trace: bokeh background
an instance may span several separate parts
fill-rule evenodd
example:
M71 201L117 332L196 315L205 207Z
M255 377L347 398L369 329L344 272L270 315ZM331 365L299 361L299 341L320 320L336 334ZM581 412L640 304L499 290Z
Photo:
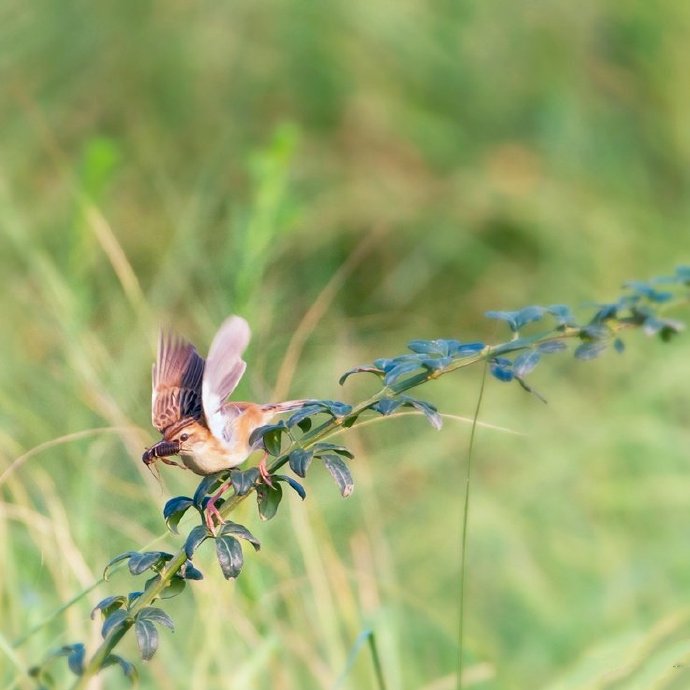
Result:
M0 8L0 474L0 678L3 688L33 687L20 671L64 643L99 640L99 623L89 621L89 607L104 596L142 587L123 572L91 590L112 555L153 544L174 551L181 539L165 533L160 510L169 496L193 491L194 477L165 467L160 485L140 465L141 449L156 438L149 422L150 370L159 323L170 322L205 350L218 324L230 312L245 314L255 331L240 398L309 396L357 401L374 390L366 378L337 387L340 372L376 357L401 353L411 338L503 339L501 325L483 318L484 311L556 302L581 307L618 296L621 282L670 272L690 256L690 5L672 0L651 3L338 0L279 2L5 0ZM465 686L484 690L690 687L690 456L687 336L665 345L631 333L626 352L586 363L555 355L531 379L550 402L546 406L514 385L489 382L480 418L515 432L480 429L474 458L465 613ZM460 526L469 425L450 418L438 434L420 418L405 417L349 434L357 490L346 502L318 467L307 478L308 501L286 500L275 520L261 524L251 504L239 516L264 543L235 584L223 581L209 548L198 555L205 579L165 605L177 624L152 662L141 664L142 688L377 688L368 647L357 648L358 635L372 629L388 688L455 688ZM472 416L481 380L480 368L461 371L419 392L448 414ZM102 688L125 688L127 682L114 669L101 677ZM133 660L137 652L129 639L120 651ZM54 667L60 686L67 687L61 662Z

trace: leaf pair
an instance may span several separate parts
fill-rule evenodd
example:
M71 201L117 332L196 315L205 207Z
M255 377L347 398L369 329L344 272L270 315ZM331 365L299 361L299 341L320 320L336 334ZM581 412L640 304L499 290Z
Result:
M436 339L432 340L414 340L408 343L408 348L414 353L401 355L393 358L378 358L371 364L354 367L343 374L339 380L341 386L351 375L359 373L372 373L381 378L386 386L391 387L410 374L426 372L428 374L441 370L449 366L454 360L478 354L486 347L483 342L473 342L463 343L454 339Z
M217 558L223 574L226 579L235 578L239 575L243 565L243 554L239 539L247 540L258 552L261 546L259 540L244 526L227 520L222 525L218 533L214 534L204 525L200 525L191 530L184 544L185 553L188 559L192 559L196 551L202 543L208 539L214 539Z
M161 608L150 606L144 607L134 614L124 608L119 608L115 611L109 612L115 602L104 600L92 611L92 617L96 610L101 610L105 617L100 635L105 639L116 634L121 634L133 625L141 657L144 660L150 660L158 649L159 643L159 636L157 626L163 625L174 632L174 625L172 619ZM111 600L120 598L111 597Z
M221 528L219 534L215 536L215 546L217 559L225 579L237 578L243 566L243 553L241 545L238 538L246 540L253 546L257 552L260 548L260 543L244 526L231 522L226 522Z
M127 551L113 558L104 569L103 578L107 581L114 565L124 560L128 560L128 564L129 570L132 575L138 575L149 569L159 572L166 563L173 558L173 554L161 551L151 551L145 552Z
M174 632L174 625L172 620L162 609L155 607L145 607L140 610L135 619L134 627L138 647L143 660L149 660L153 657L159 646L159 639L158 626L164 626Z
M303 501L306 497L306 492L301 484L291 477L286 475L278 474L272 475L272 487L262 483L258 485L256 489L257 495L257 504L259 513L261 520L266 521L272 519L276 514L283 497L283 492L281 483L286 483L297 493Z
M369 406L370 409L384 416L389 416L402 407L412 407L422 413L433 427L438 430L442 427L442 418L435 406L428 402L417 399L407 395L398 395L394 397L386 397L381 399Z
M314 457L321 460L336 482L343 498L351 495L354 485L350 471L342 458L353 459L353 455L345 446L323 442L315 444L311 449L297 448L290 452L288 459L289 465L293 472L304 479Z
M576 321L569 307L565 305L551 305L547 307L536 305L532 305L516 311L489 311L484 314L487 318L505 321L513 333L517 333L522 327L530 323L541 320L545 315L549 315L553 317L559 327L570 326L576 326Z
M69 670L77 676L83 675L86 650L84 644L80 643L65 645L55 650L48 655L41 665L30 668L28 674L39 683L39 690L44 690L55 687L54 680L46 668L55 658L66 657ZM118 655L108 654L100 666L101 670L114 665L119 666L127 678L134 684L139 679L135 666Z

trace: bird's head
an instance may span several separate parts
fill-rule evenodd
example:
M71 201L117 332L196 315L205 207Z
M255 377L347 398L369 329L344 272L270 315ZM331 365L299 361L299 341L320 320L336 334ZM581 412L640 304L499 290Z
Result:
M179 455L194 455L204 447L211 433L206 426L196 419L185 419L165 430L162 439L144 452L142 459L147 466L154 463L156 459Z

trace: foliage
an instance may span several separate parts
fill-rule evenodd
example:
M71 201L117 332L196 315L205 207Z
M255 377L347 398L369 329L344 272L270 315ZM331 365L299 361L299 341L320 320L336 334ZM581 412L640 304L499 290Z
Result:
M348 463L354 456L347 447L329 442L328 438L341 429L349 429L373 414L388 418L406 406L424 415L434 429L440 429L442 418L434 406L405 392L461 368L484 361L493 377L502 382L516 381L524 390L538 395L524 379L541 363L544 355L567 351L569 342L577 343L572 351L576 359L589 360L599 356L611 346L618 352L623 352L622 332L635 328L666 341L683 329L683 323L665 316L669 308L690 299L690 268L680 267L672 276L626 283L624 294L615 302L598 305L588 320L580 323L566 305L531 306L515 311L490 311L487 317L506 323L512 335L507 341L493 345L452 339L414 340L407 345L411 353L382 359L350 369L340 379L341 385L354 375L371 374L383 385L372 397L354 406L334 400L310 400L285 420L256 429L250 442L260 442L271 460L269 465L270 483L264 483L256 467L243 471L235 469L202 478L193 497L179 496L168 500L162 513L169 530L177 535L181 518L190 508L198 512L201 523L190 530L177 554L160 551L128 551L114 557L104 570L105 579L116 564L126 561L132 576L152 572L142 591L106 597L95 606L92 616L101 614L103 642L87 661L83 643L64 645L31 671L42 687L50 687L52 680L47 668L55 658L65 656L69 669L78 677L74 688L84 687L89 678L108 666L117 665L132 682L137 678L133 664L112 653L123 636L133 627L142 660L150 660L159 648L159 627L174 630L174 623L167 613L152 603L181 594L187 583L204 577L194 565L195 552L207 541L213 541L218 564L225 579L237 579L244 565L243 540L258 550L261 544L246 527L226 519L243 499L255 492L260 519L269 520L276 516L283 494L282 483L291 487L303 500L307 494L299 481L277 471L287 465L292 473L303 480L314 465L321 464L329 472L343 497L351 495L354 485ZM229 478L233 494L216 504L223 520L212 529L203 517L213 492ZM543 328L534 333L535 323Z

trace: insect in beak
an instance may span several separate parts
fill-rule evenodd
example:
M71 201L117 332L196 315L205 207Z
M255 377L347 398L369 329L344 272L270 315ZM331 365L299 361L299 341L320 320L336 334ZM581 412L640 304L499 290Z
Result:
M179 441L167 441L163 439L143 452L142 461L148 466L156 462L156 460L179 454L180 448Z

